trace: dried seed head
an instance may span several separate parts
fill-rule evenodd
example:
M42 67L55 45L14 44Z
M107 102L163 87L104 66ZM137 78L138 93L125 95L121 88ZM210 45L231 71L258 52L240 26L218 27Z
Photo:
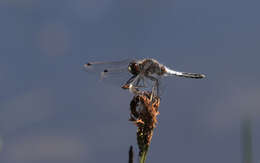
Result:
M160 102L160 98L156 96L155 96L151 99L150 100L151 94L152 93L146 92L142 92L142 93L135 95L132 100L130 104L130 111L131 111L129 120L133 122L137 125L138 129L137 132L137 140L140 152L139 153L140 156L144 150L145 149L149 146L152 138L153 133L153 129L156 127L157 121L157 116L159 113L158 109Z

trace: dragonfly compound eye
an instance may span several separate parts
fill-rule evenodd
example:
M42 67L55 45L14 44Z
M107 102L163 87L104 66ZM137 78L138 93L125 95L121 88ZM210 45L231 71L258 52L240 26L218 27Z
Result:
M128 69L128 70L131 74L136 75L139 73L138 66L135 62L133 62L129 64Z

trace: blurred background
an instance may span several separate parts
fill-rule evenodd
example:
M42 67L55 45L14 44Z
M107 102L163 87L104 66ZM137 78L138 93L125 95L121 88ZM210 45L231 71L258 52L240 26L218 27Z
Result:
M260 100L259 70L260 50L260 32L259 9L260 1L252 0L247 1L239 0L166 0L162 1L154 0L133 0L129 1L111 0L0 0L0 163L72 163L127 162L129 145L133 145L137 155L136 136L136 127L128 121L129 115L129 103L132 97L130 93L115 86L98 82L96 78L83 71L81 66L88 61L94 61L119 60L127 58L137 58L152 57L174 69L184 71L205 73L208 77L204 80L176 78L170 80L163 96L160 108L159 123L154 134L147 162L154 163L161 161L184 163L189 162L209 162L214 163L225 162L236 163L250 156L253 162L260 162L260 138ZM244 147L249 148L253 153L244 156ZM243 146L243 141L250 144ZM245 123L241 121L245 115ZM240 134L244 131L250 134Z

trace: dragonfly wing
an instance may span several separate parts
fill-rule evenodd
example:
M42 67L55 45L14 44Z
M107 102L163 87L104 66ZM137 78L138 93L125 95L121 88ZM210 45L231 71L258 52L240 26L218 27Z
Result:
M122 86L131 76L131 75L128 71L128 64L132 61L134 61L131 59L126 59L121 61L105 62L91 62L84 64L84 70L90 74L97 76L101 81L114 85L118 87Z
M118 69L127 68L130 62L134 60L132 59L126 59L124 60L119 61L103 62L88 62L84 64L84 70L90 73L98 73L100 74L109 69Z
M106 83L109 83L120 87L122 86L131 78L132 74L130 74L127 68L120 68L116 69L107 69L101 73L101 77L100 75L102 81Z

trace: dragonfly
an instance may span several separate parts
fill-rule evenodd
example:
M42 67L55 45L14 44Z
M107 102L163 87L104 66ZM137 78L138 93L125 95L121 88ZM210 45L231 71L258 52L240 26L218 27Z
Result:
M105 62L88 62L84 64L84 70L90 73L94 73L99 74L102 80L104 80L112 78L119 79L121 88L127 89L132 93L137 94L143 90L150 90L153 96L159 96L160 92L161 80L165 77L173 76L189 78L200 79L207 77L204 74L198 73L183 72L174 70L160 63L156 60L151 58L147 58L145 59L127 59L119 61Z

